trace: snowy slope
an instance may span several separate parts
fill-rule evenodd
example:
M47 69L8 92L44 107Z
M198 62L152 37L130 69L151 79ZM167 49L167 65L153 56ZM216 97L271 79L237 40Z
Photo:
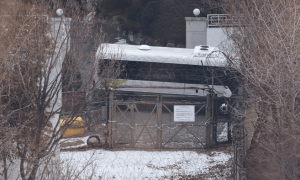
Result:
M228 153L215 151L205 154L192 151L166 151L158 152L136 151L118 151L96 150L88 150L90 151L76 152L61 152L62 169L66 176L70 173L74 178L76 174L82 172L75 179L89 179L86 177L91 177L91 179L115 179L119 180L124 179L178 179L182 178L193 179L216 179L220 180L225 179L230 179L230 160L232 156Z

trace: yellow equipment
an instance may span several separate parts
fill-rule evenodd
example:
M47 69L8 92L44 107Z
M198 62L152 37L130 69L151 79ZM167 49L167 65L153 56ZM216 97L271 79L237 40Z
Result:
M65 132L63 135L63 138L70 137L77 137L84 136L84 122L82 118L81 117L77 117L71 125ZM67 119L61 119L60 122L61 127L68 121L70 121L70 118L65 118Z

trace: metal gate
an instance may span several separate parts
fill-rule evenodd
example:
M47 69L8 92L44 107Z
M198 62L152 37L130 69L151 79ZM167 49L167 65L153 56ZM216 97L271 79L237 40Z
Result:
M123 147L135 148L139 147L144 148L155 148L157 145L157 134L156 130L157 128L156 123L157 125L157 107L156 103L152 103L150 102L146 104L137 102L115 102L113 106L112 120L110 124L111 124L112 138L112 147L120 147L125 148Z
M208 147L219 141L220 135L224 135L224 130L228 136L228 126L224 127L227 122L218 122L212 121L214 112L213 103L208 103L208 99L206 97L176 96L140 94L111 94L110 96L109 125L110 130L109 137L109 142L110 148L161 149L196 149ZM174 106L188 106L194 109L194 122L177 122L174 118ZM226 140L230 140L229 136Z
M195 103L189 102L184 103L168 102L163 102L162 105L163 105L162 122L162 148L169 149L179 149L184 148L182 149L197 148L205 148L205 110L206 102L193 102ZM195 108L195 122L174 122L174 106L176 105L191 106Z

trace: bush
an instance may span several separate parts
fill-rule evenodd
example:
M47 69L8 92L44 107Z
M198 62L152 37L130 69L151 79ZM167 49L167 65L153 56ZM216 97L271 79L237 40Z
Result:
M163 0L141 0L141 4L144 6L145 6L150 2L160 2Z
M117 9L124 9L132 5L131 1L129 0L103 0L103 8L108 11L111 11Z
M207 13L212 13L218 12L218 8L220 3L219 0L212 0L208 1L198 0L142 0L141 3L147 3L141 17L141 21L143 28L143 33L151 37L159 39L164 43L171 41L171 40L181 44L185 44L186 28L185 21L185 17L194 17L193 13L193 9L197 8L201 8L201 16L206 16Z
M160 12L160 1L152 1L148 3L141 16L141 21L143 28L143 33L147 35L152 37L153 33L153 28L156 22Z
M160 8L161 10L156 22L154 26L153 33L154 38L156 38L160 39L164 42L166 42L172 40L176 42L176 43L185 44L186 28L185 16L186 17L194 17L193 13L193 9L196 8L204 7L204 5L201 0L163 0L160 4ZM204 14L202 10L201 12L201 16L205 15Z
M130 31L132 31L134 33L138 33L141 29L141 25L138 23L131 20L128 20L124 21L121 25L121 27L120 25L122 31L126 31L128 33Z
M139 7L135 6L131 6L127 8L126 7L126 11L127 17L128 19L136 22L140 22L142 11L143 10Z

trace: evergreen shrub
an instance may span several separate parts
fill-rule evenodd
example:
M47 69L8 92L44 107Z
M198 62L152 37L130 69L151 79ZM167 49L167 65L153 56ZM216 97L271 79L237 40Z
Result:
M134 5L132 6L131 6L127 8L126 9L127 18L130 20L137 22L140 22L142 11L142 9L141 8Z
M152 37L153 33L153 28L156 22L158 17L159 17L160 10L160 6L161 2L159 1L152 1L148 3L141 16L141 21L143 29L143 33L147 35L148 36Z
M122 31L126 31L128 33L130 31L134 32L132 33L136 33L140 32L141 28L141 25L138 23L131 20L127 20L123 22L120 26L120 27Z
M103 8L108 11L111 11L117 9L121 9L125 10L128 7L132 5L131 1L129 0L103 0Z

